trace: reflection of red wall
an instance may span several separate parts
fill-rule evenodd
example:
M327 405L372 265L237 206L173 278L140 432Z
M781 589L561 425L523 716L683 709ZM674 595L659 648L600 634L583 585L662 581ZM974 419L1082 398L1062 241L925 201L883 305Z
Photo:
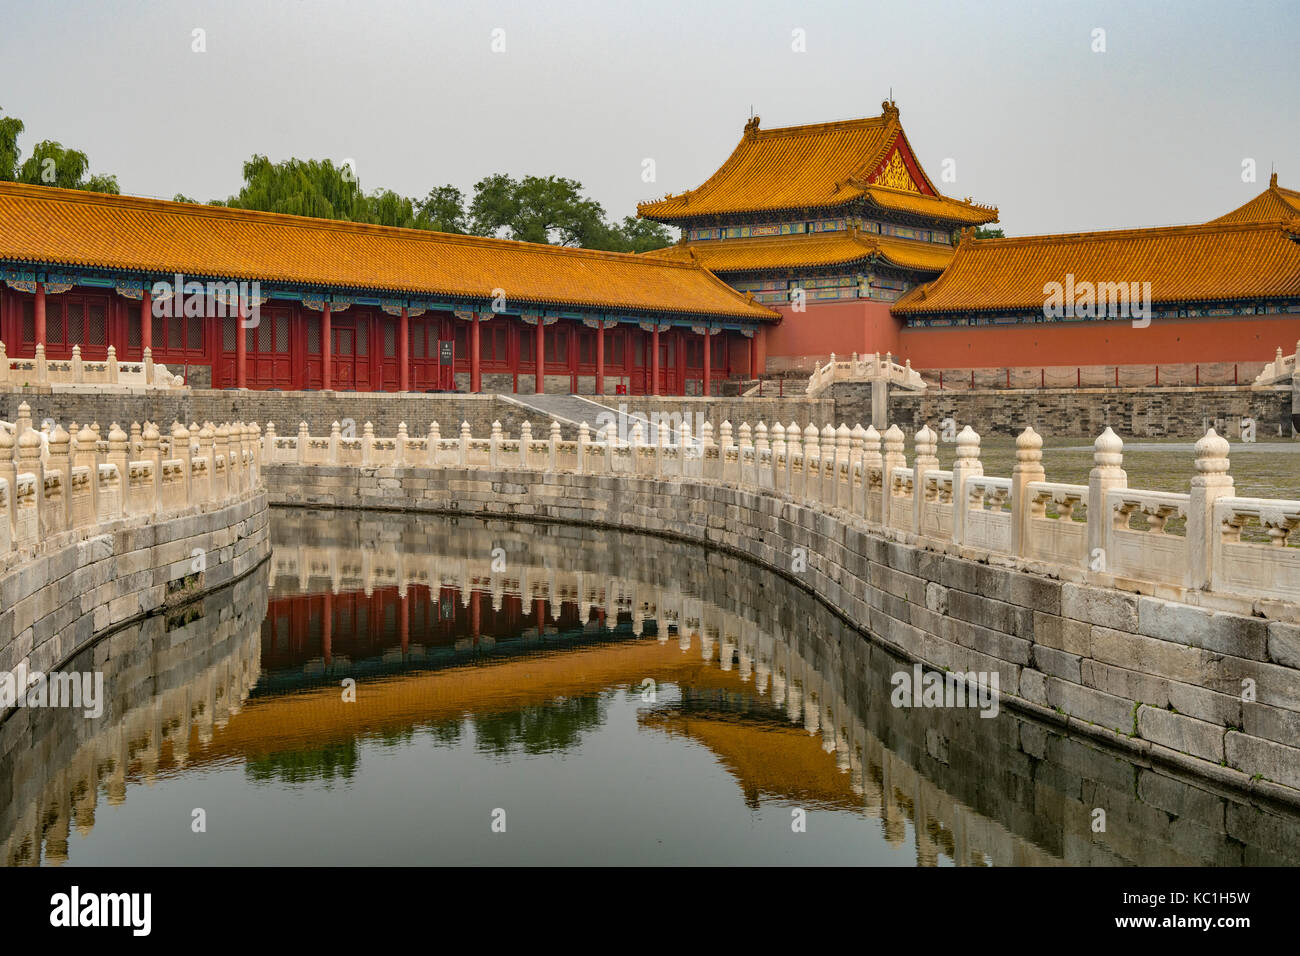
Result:
M1037 366L1138 365L1251 361L1270 361L1279 345L1289 355L1300 335L1300 317L1243 317L1239 318L1153 320L1148 328L1134 328L1130 322L1114 321L1087 323L1038 324L1012 327L904 328L898 335L898 352L916 368L961 368Z
M813 360L825 361L832 352L845 358L853 353L890 352L898 353L898 321L891 316L889 303L853 301L810 304L804 312L795 313L790 306L773 307L783 316L781 323L769 328L765 334L767 363L770 370L777 371L789 368L811 368Z

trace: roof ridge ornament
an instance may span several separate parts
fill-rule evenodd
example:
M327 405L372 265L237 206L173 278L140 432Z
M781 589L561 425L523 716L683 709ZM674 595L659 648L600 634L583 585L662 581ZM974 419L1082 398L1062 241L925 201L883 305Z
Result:
M1275 170L1271 173L1270 182L1270 188L1278 188L1278 175Z
M889 120L898 121L899 117L899 110L891 94L890 98L882 102L881 106L882 110L882 118Z
M754 115L744 124L744 135L748 137L758 132L761 117Z

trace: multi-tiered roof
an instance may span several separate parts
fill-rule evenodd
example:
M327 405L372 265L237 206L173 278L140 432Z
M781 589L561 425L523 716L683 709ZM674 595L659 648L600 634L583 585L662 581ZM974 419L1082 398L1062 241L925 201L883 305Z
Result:
M898 275L915 279L935 277L951 259L953 234L958 228L997 221L997 208L942 196L916 159L900 123L898 107L887 101L878 117L763 130L757 117L749 121L732 156L699 188L638 206L640 216L683 228L683 245L651 254L661 258L694 259L739 287L739 278L761 274L774 278L787 274L795 282L801 273L859 272L876 263Z

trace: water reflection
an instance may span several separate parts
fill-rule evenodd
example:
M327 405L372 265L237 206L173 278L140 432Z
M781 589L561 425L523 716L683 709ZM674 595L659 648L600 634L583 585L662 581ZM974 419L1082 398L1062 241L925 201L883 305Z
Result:
M46 862L852 862L882 864L1240 864L1296 862L1300 823L1011 714L983 720L970 710L894 709L889 704L889 675L903 665L801 590L738 559L655 538L561 526L336 513L282 512L273 521L274 554L267 569L191 612L192 620L152 621L88 651L105 667L113 701L100 722L54 712L26 712L2 726L0 858L11 864ZM187 822L194 806L203 806L222 831L218 840L191 837ZM124 817L93 829L99 795ZM508 834L492 834L487 815L503 806L511 816ZM807 833L791 833L795 810L808 813ZM1094 809L1106 809L1106 832L1093 833Z

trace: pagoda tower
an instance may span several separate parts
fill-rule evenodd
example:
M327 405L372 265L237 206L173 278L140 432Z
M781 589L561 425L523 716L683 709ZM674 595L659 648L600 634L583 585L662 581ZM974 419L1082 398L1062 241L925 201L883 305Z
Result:
M740 142L724 164L699 188L638 206L640 216L682 228L680 243L645 255L697 261L736 289L783 313L782 323L766 332L768 368L803 367L830 352L896 350L898 323L889 316L889 305L920 283L935 279L951 261L961 229L998 221L997 208L942 196L917 159L900 124L898 106L886 100L878 117L763 130L757 116L747 122Z

